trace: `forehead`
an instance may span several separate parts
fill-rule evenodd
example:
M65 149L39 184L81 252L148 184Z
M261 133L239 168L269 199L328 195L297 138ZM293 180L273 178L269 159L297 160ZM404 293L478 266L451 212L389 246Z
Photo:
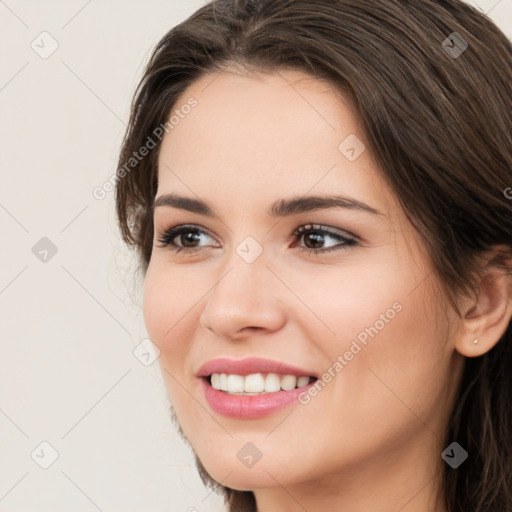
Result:
M173 108L174 123L163 139L159 157L159 192L179 191L193 193L204 196L229 194L243 197L247 200L265 195L268 202L275 196L306 194L313 189L317 193L341 193L364 197L365 201L379 205L380 210L386 210L391 196L378 172L370 152L366 149L354 160L347 158L345 141L358 144L355 149L359 152L364 146L364 137L358 118L340 93L330 83L293 70L282 70L272 73L244 74L228 70L221 73L206 75L192 84L182 95ZM192 98L197 102L195 108L179 110Z

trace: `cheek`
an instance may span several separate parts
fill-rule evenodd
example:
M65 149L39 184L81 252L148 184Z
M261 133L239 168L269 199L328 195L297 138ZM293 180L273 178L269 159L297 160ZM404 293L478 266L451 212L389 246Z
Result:
M367 331L373 327L372 332L378 331L378 336L387 331L396 318L404 313L397 312L403 307L407 295L414 286L414 281L410 279L405 271L400 272L396 267L396 262L388 262L381 260L358 265L324 269L307 279L299 279L291 272L287 282L294 282L293 291L303 302L297 306L304 310L300 315L297 309L293 320L303 322L302 328L312 342L317 343L328 356L336 357L340 352L348 349L351 341L358 337L363 342L371 338ZM295 301L290 300L290 306Z
M164 359L169 351L175 353L180 350L180 346L172 341L179 338L178 334L186 324L186 312L192 308L192 304L188 306L191 291L184 289L186 282L163 270L159 265L150 263L144 283L143 294L143 313L146 329L151 339L159 348Z
M162 334L165 328L164 321L164 305L169 297L166 297L165 288L159 284L159 280L153 266L150 264L144 281L143 294L143 313L146 329L152 341L160 347L162 339Z
M339 328L346 326L342 334L343 342L336 345L337 352L330 350L329 357L333 361L341 354L346 361L332 388L332 395L327 401L338 404L337 412L350 411L355 428L352 432L353 439L358 439L361 443L368 442L382 443L386 438L393 439L397 431L405 436L423 425L417 418L423 418L434 427L436 423L440 397L445 387L448 358L443 345L444 336L442 326L436 316L427 312L425 304L432 299L426 288L421 285L411 294L412 287L401 293L382 294L379 298L368 296L367 300L359 302L359 307L347 303L343 312L347 319L338 321ZM379 428L362 434L357 429L368 423L370 418L379 422ZM333 423L337 415L333 414Z
M352 266L349 271L340 271L337 275L333 272L315 276L315 286L298 280L294 290L322 322L308 314L309 322L302 320L302 329L325 357L323 372L329 372L325 380L329 380L330 392L322 393L325 407L331 402L361 413L361 422L366 417L373 417L378 410L394 411L397 416L388 415L390 431L407 410L397 396L410 406L418 406L428 415L444 383L445 364L447 359L443 342L445 335L440 319L429 306L435 299L425 277L430 271L403 264L409 259L391 253L388 259L382 257L368 265Z
M145 278L143 292L143 313L146 329L150 338L160 351L159 363L167 379L167 372L182 382L185 374L189 379L191 369L187 364L187 358L193 348L192 340L196 338L198 312L201 305L200 299L204 296L209 287L200 279L194 279L187 277L186 271L179 268L170 270L169 266L155 258L150 264ZM172 395L174 395L175 380L171 379L168 384Z

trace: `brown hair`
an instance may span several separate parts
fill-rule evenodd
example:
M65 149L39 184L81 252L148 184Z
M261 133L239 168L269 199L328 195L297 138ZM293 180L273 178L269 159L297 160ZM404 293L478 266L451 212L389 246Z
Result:
M145 144L157 126L163 126L186 88L206 73L216 73L231 65L265 71L293 68L332 82L353 105L361 121L366 140L383 176L396 195L410 221L424 239L437 276L458 315L457 295L474 293L479 272L477 256L496 245L508 248L495 263L509 270L508 249L512 249L512 203L504 191L512 186L512 44L493 22L480 11L458 0L214 0L168 32L155 47L132 102L131 115L120 155L116 189L116 210L123 240L138 251L141 272L145 274L151 257L153 238L153 203L157 188L159 144L129 172L119 172L134 153ZM512 328L510 322L504 336L488 353L476 358L467 358L456 401L445 435L446 445L456 440L470 455L456 471L445 465L444 496L449 512L512 512ZM256 511L254 493L221 487L232 511ZM197 466L205 484L215 485L197 457Z

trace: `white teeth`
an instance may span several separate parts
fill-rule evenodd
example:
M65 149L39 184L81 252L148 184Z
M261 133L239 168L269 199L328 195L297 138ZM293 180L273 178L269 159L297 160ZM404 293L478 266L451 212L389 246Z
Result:
M232 393L239 393L244 392L244 377L243 377L239 375L232 375L232 374L227 376L227 387L229 392Z
M265 392L275 392L280 390L281 388L280 378L278 374L273 373L269 373L266 378L265 381Z
M256 374L250 374L245 377L244 390L246 392L256 393L264 391L265 387L265 380L261 372Z
M214 389L220 389L220 383L221 375L219 374L212 374L211 379L211 384Z
M285 390L291 390L295 388L296 386L297 380L296 376L292 375L286 375L281 378L281 387Z
M227 388L227 379L226 374L212 374L211 377L210 381L211 385L214 389L220 390L226 388ZM222 378L224 375L224 379Z
M211 375L211 384L214 389L224 391L231 394L246 395L251 395L275 392L282 390L286 391L306 386L310 381L310 377L306 376L297 377L294 375L281 375L274 373L265 374L259 373L251 374L244 376L223 373L221 374L215 373Z
M297 387L302 387L306 386L309 382L309 377L305 376L302 376L297 378Z

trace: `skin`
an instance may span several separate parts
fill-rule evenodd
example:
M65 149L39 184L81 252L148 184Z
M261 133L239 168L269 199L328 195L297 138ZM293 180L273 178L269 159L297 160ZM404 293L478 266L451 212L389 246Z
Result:
M181 429L212 478L230 488L255 491L259 512L341 510L348 512L367 510L412 512L447 511L441 499L436 505L442 468L443 434L466 357L486 353L502 335L512 313L506 301L507 287L499 273L483 287L479 303L469 299L462 303L466 316L459 320L439 292L435 275L424 245L380 175L368 148L354 161L349 161L337 147L351 133L366 142L357 118L345 100L328 83L291 70L254 75L230 69L218 75L206 75L186 89L176 108L193 95L199 105L164 137L159 155L158 197L171 192L205 200L218 217L212 218L167 206L155 207L154 248L144 284L144 317L149 336L161 351L159 360L173 407ZM284 362L322 374L343 354L361 331L372 325L397 301L403 308L307 405L297 404L266 417L254 420L227 418L210 410L195 374L203 362L220 357L262 357ZM379 210L383 215L341 208L318 210L279 219L271 218L266 211L275 200L310 194L338 193L358 199ZM360 243L327 253L309 254L298 247L335 247L339 241L330 237L288 239L298 227L312 223L354 235ZM167 228L191 223L203 230L193 252L175 252L157 242ZM248 235L257 240L264 252L253 262L248 264L235 250ZM238 451L250 441L263 455L250 469L237 458ZM182 246L190 239L178 236L173 241Z

